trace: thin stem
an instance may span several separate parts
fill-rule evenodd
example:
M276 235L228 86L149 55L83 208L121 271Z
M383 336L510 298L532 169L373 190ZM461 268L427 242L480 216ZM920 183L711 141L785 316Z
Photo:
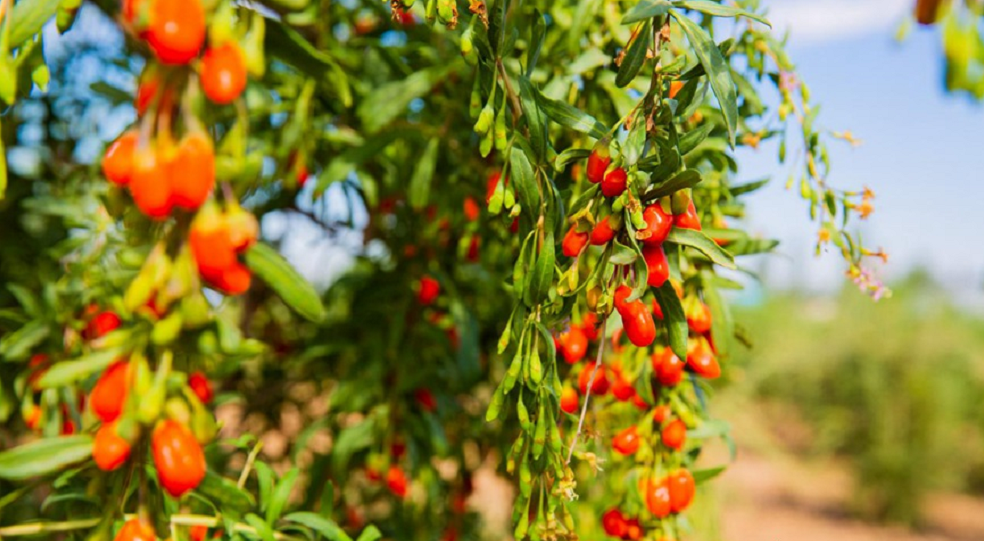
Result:
M41 522L0 527L0 538L35 535L51 532L60 532L91 528L99 524L102 518L94 518L90 519L83 519L58 522Z
M570 446L566 464L570 465L574 450L582 432L583 426L594 381L601 364L607 325L608 317L602 322L600 334L601 339L599 343L594 367L588 381L586 390L584 403L580 415L577 430L573 438Z
M496 64L503 80L507 95L511 102L513 113L514 124L519 122L518 121L522 111L519 99L512 87L510 80L500 59L497 59Z
M246 463L238 481L237 486L241 489L244 487L256 458L259 452L262 448L262 441L257 443L257 444L248 456Z

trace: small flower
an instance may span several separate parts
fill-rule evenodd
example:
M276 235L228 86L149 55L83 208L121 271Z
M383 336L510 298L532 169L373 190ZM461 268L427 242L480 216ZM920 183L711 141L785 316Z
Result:
M779 87L782 92L790 92L799 86L799 82L795 73L785 71L780 73Z
M829 242L831 237L829 229L823 227L818 234L818 240L821 244Z
M873 206L869 199L863 199L861 203L857 208L861 219L867 219L874 210Z
M875 301L891 296L891 291L877 278L876 278L870 269L860 266L853 266L847 273L862 292L868 295Z
M851 131L846 131L842 132L833 132L832 136L836 138L841 139L849 143L853 147L858 147L863 144L862 140L855 137Z

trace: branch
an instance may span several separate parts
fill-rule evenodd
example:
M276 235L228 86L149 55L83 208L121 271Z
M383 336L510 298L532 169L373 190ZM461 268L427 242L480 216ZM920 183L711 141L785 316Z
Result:
M588 382L583 406L580 415L577 430L572 441L566 463L568 466L570 464L574 450L582 432L584 422L593 385L598 369L601 364L607 325L608 317L603 320L601 328L599 344L594 367Z
M513 116L514 124L518 124L522 109L521 104L511 84L510 80L500 59L496 60L497 67L503 80L507 95L510 99L513 111Z

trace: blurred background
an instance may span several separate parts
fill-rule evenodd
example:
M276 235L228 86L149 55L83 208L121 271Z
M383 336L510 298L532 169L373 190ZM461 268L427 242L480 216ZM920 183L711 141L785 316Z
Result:
M822 121L830 131L848 131L863 144L832 147L833 182L841 187L870 187L876 194L874 215L861 228L867 243L890 252L889 263L876 270L894 291L892 297L873 304L844 279L836 254L813 256L816 231L784 184L789 172L776 166L776 146L740 150L738 160L747 179L773 177L771 185L749 205L752 229L781 240L780 254L757 262L764 279L737 298L753 347L741 352L731 383L715 397L716 414L732 421L738 458L720 479L698 525L703 540L984 540L984 250L978 237L984 230L984 110L974 98L945 92L942 29L917 27L911 20L912 0L765 0L773 26L790 30L790 54L816 99L823 105ZM722 448L711 462L728 460Z

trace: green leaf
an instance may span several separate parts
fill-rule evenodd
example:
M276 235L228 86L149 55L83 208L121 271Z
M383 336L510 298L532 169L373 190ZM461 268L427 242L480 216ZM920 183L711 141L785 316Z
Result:
M0 139L0 201L4 200L7 184L7 176L6 153L2 139Z
M240 488L232 480L222 477L211 471L206 471L205 477L195 490L216 504L224 513L231 511L241 514L246 512L253 507L255 503L252 495Z
M375 133L399 116L407 114L409 105L412 101L425 95L440 81L444 80L450 72L457 69L463 61L461 61L417 71L406 77L377 87L368 94L358 106L357 113L368 133Z
M699 250L713 262L726 268L732 269L736 268L732 255L728 252L719 246L702 232L689 229L683 229L674 227L667 237L666 241L684 246L688 246Z
M606 65L611 62L611 57L606 54L596 47L593 47L586 50L566 66L567 72L572 75L580 75L584 73Z
M95 93L105 97L112 103L116 105L127 103L131 103L134 99L132 94L113 85L104 81L97 81L90 84L90 89Z
M731 316L730 311L724 301L713 280L714 274L708 271L702 272L703 297L711 312L712 318L712 334L717 352L721 357L728 357L733 334Z
M317 48L309 42L297 31L278 20L270 18L265 18L264 40L266 51L282 61L321 82L330 84L343 106L348 107L352 105L352 97L348 82L348 77L332 56Z
M354 453L371 445L375 440L373 435L375 423L372 417L370 417L357 424L347 427L338 434L332 453L332 458L333 466L336 472L342 471L347 465L349 459Z
M663 323L668 335L671 349L681 359L687 359L688 326L682 305L671 283L668 281L659 288L653 290L663 313Z
M61 0L28 0L15 3L6 24L10 26L9 44L12 48L16 48L42 30L45 23L55 16Z
M362 532L356 541L376 541L383 537L378 529L373 525L368 525Z
M317 322L324 318L325 311L318 293L311 284L298 273L294 267L284 260L276 250L262 243L257 243L246 252L246 264L276 292L286 304L303 317L313 322Z
M717 99L728 130L730 147L734 148L736 136L738 112L737 107L737 95L735 86L728 63L708 33L687 16L672 9L669 13L676 19L693 47L698 59L708 75L711 87Z
M718 467L710 468L693 471L692 474L694 478L695 484L702 484L718 476L726 470L726 466L720 466Z
M408 197L411 207L417 210L421 210L425 208L429 200L430 189L436 166L438 146L440 139L435 137L428 142L427 146L419 160L418 160L411 179L408 191Z
M120 351L116 349L97 351L83 356L75 360L58 362L45 372L38 381L38 385L42 388L50 388L68 385L86 378L92 374L106 368L120 355Z
M667 0L641 0L623 16L621 23L624 25L629 24L654 17L664 15L668 13L672 4Z
M536 97L537 91L526 77L521 77L519 81L520 85L520 90L521 106L529 128L530 134L530 142L538 162L542 160L546 157L547 138L546 127L546 120L543 116L537 103Z
M356 170L357 166L368 160L372 159L379 155L386 147L399 138L411 136L416 132L412 130L394 129L376 135L365 141L361 146L350 148L332 159L326 168L319 174L315 194L320 196L331 184L345 179Z
M703 423L697 428L687 431L687 437L694 439L706 439L721 436L727 436L730 432L730 424L725 421L718 419L710 419Z
M648 48L651 41L652 26L651 19L647 19L640 30L636 35L634 40L630 43L621 63L615 79L616 86L620 87L625 87L635 79L645 62Z
M283 520L300 524L308 527L322 535L329 541L351 541L351 537L346 534L334 521L311 512L295 512L284 516Z
M673 2L674 6L698 11L709 15L721 17L745 17L761 23L771 28L771 25L768 20L761 16L733 6L718 3L707 0L678 0Z
M41 320L34 320L26 324L16 331L5 336L0 341L0 357L8 361L15 361L24 359L30 354L32 349L40 343L48 336L50 329L46 322Z
M751 255L772 252L781 242L774 239L758 239L746 238L728 245L728 251L735 256Z
M678 143L678 147L680 155L684 156L692 151L702 142L703 142L715 127L713 123L709 122L703 124L680 137Z
M553 121L563 126L588 135L597 139L604 138L608 129L592 116L565 102L549 98L537 91L537 98L545 114Z
M546 23L540 11L535 9L533 15L534 21L531 33L530 50L528 51L526 77L531 77L538 61L544 40L546 31Z
M262 461L256 461L254 465L254 469L256 473L258 489L258 495L261 505L261 510L266 510L269 506L272 497L275 475L271 467Z
M245 517L246 522L256 530L256 533L262 541L275 541L274 533L270 525L263 521L260 517L253 513L249 513Z
M288 470L276 485L266 509L265 517L267 523L272 524L278 519L286 504L299 474L299 469L295 467Z
M547 297L551 286L553 282L555 266L555 241L553 231L547 231L544 241L537 256L536 262L533 272L532 280L530 284L532 304L537 304Z
M0 453L0 478L9 480L18 481L60 472L64 468L87 459L91 456L93 438L87 434L76 435L42 439Z
M681 172L664 182L652 186L642 197L643 201L648 202L661 197L675 193L679 190L695 186L701 182L702 178L697 170L690 169Z
M620 265L628 265L634 263L639 257L639 253L631 247L626 246L614 239L614 242L613 250L609 260L611 264Z
M533 168L529 159L525 152L518 146L513 146L510 152L510 176L514 183L524 211L530 213L530 217L538 215L540 208L540 197L537 188L535 174Z
M629 242L629 248L637 255L633 261L634 267L636 273L634 286L628 300L631 301L641 298L645 293L648 288L648 267L642 254L642 250L640 244L636 238L637 229L632 225L631 213L627 207L623 212L625 225Z
M579 148L569 148L560 153L554 160L554 169L559 172L564 170L570 162L583 160L588 158L591 153L591 149Z

